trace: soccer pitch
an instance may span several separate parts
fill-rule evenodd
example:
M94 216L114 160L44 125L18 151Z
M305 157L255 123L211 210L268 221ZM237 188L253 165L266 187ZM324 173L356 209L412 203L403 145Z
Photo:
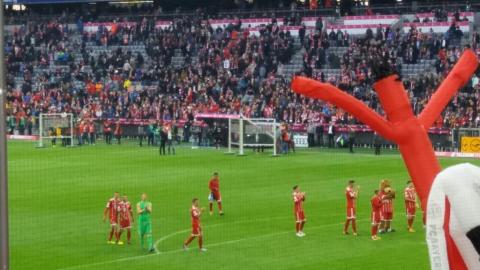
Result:
M103 269L342 269L372 269L376 268L401 269L429 269L420 212L415 222L416 233L407 233L402 192L408 176L401 157L393 150L381 156L373 156L370 150L362 150L352 155L343 150L335 151L322 149L300 150L295 154L274 158L266 154L255 154L249 151L244 157L223 154L224 150L177 148L177 156L159 156L157 148L138 147L134 142L121 145L100 145L65 149L61 147L36 149L32 143L10 141L8 145L11 261L11 269ZM141 250L135 224L133 230L133 245L107 245L108 222L102 223L103 208L115 190L127 194L132 203L136 205L142 192L147 192L153 205L153 233L158 254L149 254ZM209 216L207 211L202 217L206 253L199 253L195 240L188 251L182 251L182 244L191 231L189 211L192 197L199 197L201 206L208 208L208 181L215 170L219 172L225 216ZM370 197L382 178L390 178L399 195L395 203L395 214L393 226L398 232L384 235L381 241L370 241ZM354 179L361 186L357 209L359 237L345 236L341 234L345 215L345 200L344 189L348 179ZM291 192L296 183L306 192L305 210L307 219L304 238L296 238ZM470 159L441 159L443 167L463 162L480 163Z

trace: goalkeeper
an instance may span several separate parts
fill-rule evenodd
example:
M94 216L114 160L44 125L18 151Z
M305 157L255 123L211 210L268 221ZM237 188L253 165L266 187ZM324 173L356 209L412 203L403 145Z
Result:
M142 248L144 248L144 237L146 237L149 252L154 252L155 250L153 246L152 228L151 221L152 204L148 201L146 192L141 195L141 201L137 203L137 212L139 216L138 220L139 232L141 243Z

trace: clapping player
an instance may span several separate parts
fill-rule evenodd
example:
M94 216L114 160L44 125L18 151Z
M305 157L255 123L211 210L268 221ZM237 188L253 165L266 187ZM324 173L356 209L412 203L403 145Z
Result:
M204 252L208 250L204 248L203 247L203 236L201 227L200 222L200 217L203 211L205 211L205 208L200 208L199 204L199 200L195 197L192 201L192 205L190 211L191 218L192 224L192 232L191 234L184 243L183 246L183 250L187 250L189 244L197 237L198 237L198 242L200 251Z
M118 192L114 192L114 197L112 198L108 201L104 210L103 217L103 222L105 222L108 215L111 228L110 231L107 243L110 244L118 244L122 246L123 242L119 241L118 230L118 213L120 201ZM116 240L117 241L113 241L113 236L115 236Z
M299 237L305 237L305 232L304 234L303 230L306 220L305 215L303 207L303 203L305 200L305 192L301 192L300 188L297 185L293 187L293 195L292 193L294 204L294 211L296 222L296 235Z
M134 222L132 209L131 204L128 200L128 197L124 194L121 201L119 205L119 209L120 229L118 233L118 238L121 239L121 236L124 230L128 231L127 232L127 243L131 245L131 223L133 223Z
M355 185L355 181L351 180L350 180L345 190L346 199L347 203L347 212L346 219L343 232L344 235L347 235L350 222L351 222L353 234L355 236L357 235L356 220L356 200L358 199L359 187Z
M410 232L416 232L413 228L413 224L416 213L417 204L416 197L416 192L412 182L408 180L404 193L406 211L407 223L407 230Z

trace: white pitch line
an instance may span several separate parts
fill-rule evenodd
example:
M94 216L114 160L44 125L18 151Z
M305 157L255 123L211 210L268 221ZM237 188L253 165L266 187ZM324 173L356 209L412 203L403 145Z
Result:
M79 265L65 268L57 269L60 270L69 270L80 269L88 267L99 266L114 263L137 260L141 258L152 257L157 255L172 254L181 252L185 251L182 249L178 249L176 250L172 250L160 253L143 255L136 256L107 261L89 264ZM248 240L253 240L273 237L285 234L292 233L292 229L288 231L286 231L270 234L253 237L250 237L233 240L225 241L204 246L206 247L215 247L219 246L232 244ZM335 226L344 224L343 222L341 223L325 224L308 228L308 230L312 230L331 226ZM177 232L171 235L179 234L181 231ZM227 224L232 224L231 222ZM182 231L187 231L186 229Z
M268 218L257 219L253 219L230 222L231 223L219 223L203 226L201 227L204 228L208 228L226 225L226 224L230 225L235 224L240 224L254 222L259 222L275 220L284 219L290 218L290 216L284 216L280 217ZM189 232L191 231L191 228L172 233L161 238L155 242L154 247L157 254L163 253L159 251L158 250L158 245L162 242L176 235Z

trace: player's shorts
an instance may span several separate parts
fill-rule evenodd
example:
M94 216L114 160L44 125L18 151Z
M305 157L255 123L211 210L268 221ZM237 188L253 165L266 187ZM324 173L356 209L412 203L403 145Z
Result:
M295 211L295 218L297 223L304 222L306 221L305 214L303 210L301 211Z
M139 225L139 232L140 236L147 234L152 234L152 229L151 222L140 222Z
M123 229L127 229L131 228L131 224L130 220L126 219L124 220L120 220L120 228Z
M221 196L220 192L211 192L208 198L210 202L211 201L214 201L221 202Z
M198 236L202 235L202 231L200 225L192 225L192 236Z
M380 223L381 219L381 215L380 212L372 212L371 215L371 219L372 225L376 225Z
M113 226L117 226L118 224L118 222L116 218L110 218L110 225Z
M381 220L384 221L391 221L393 218L393 212L381 212Z
M346 215L347 219L355 219L356 217L356 209L353 207L347 207Z
M409 217L414 217L416 214L416 207L407 206L406 209L406 216Z

